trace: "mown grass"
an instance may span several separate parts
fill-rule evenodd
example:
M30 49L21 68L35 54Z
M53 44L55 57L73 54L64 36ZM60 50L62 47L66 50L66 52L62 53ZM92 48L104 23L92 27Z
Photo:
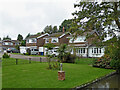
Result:
M39 57L47 57L43 55L26 55L24 56L28 56ZM25 54L17 53L13 53L12 54L19 55L23 55Z
M15 58L10 58L6 59L8 58L3 58L2 61L2 66L15 65L30 64L33 63L40 63L40 61L27 60L21 59L17 59L17 63Z
M99 68L95 68L81 61L81 63L77 64L63 63L63 70L65 71L66 79L63 81L59 81L58 78L58 70L49 70L47 69L48 65L47 63L36 63L16 65L4 66L3 64L2 72L2 84L3 88L72 88L83 84L91 81L95 79L110 73L114 71L115 70L103 69ZM4 64L5 62L2 63Z
M94 63L94 60L97 58L77 58L75 62L77 64L86 64L90 65Z

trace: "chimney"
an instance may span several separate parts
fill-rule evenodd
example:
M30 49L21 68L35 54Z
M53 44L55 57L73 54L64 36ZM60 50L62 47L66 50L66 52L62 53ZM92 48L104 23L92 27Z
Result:
M64 32L64 25L63 27L63 34Z

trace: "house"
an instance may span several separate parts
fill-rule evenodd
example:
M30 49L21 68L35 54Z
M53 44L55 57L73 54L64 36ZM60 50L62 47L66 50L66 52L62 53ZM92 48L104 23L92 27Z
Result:
M0 41L0 53L2 50L2 41Z
M39 54L42 55L44 54L44 49L43 44L44 46L45 41L46 40L42 39L46 37L50 35L47 33L43 34L30 35L28 38L24 39L26 40L26 47L32 49L39 49Z
M96 36L100 36L99 35L97 31L93 31L91 32L83 33L83 35L79 35L74 39L72 35L70 35L66 38L69 38L69 46L72 46L74 49L73 48L71 54L76 53L77 56L84 57L100 57L104 55L104 47L96 47L96 45L92 44L92 42ZM87 34L91 35L95 36L91 38L86 38Z
M54 53L55 51L57 54L57 50L61 44L68 44L69 43L69 39L67 37L71 34L67 32L66 33L62 32L58 32L60 33L55 33L51 34L43 39L45 39L45 44L44 45L48 43L51 43L56 46L54 47L52 52ZM44 51L45 54L43 55L46 55L47 49L46 47Z
M3 40L2 42L2 46L3 50L5 50L9 48L15 48L15 46L20 44L21 43L17 40Z

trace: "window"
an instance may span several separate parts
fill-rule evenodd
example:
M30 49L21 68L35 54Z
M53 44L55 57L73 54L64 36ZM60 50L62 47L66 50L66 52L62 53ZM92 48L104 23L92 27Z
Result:
M101 53L101 47L99 50L99 53Z
M100 54L101 52L101 48L92 48L92 53L95 54Z
M35 38L30 40L32 40L32 43L36 43L36 39Z
M52 38L52 42L51 40L52 43L57 43L58 42L58 38Z
M77 53L81 54L85 53L85 48L77 48L76 51Z
M45 43L49 43L49 39L47 39L46 38Z

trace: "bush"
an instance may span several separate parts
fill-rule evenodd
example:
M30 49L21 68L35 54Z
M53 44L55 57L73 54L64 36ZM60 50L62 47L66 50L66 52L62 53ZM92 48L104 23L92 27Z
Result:
M62 62L67 63L75 63L75 60L77 56L73 54L67 53L65 57L65 60Z
M112 69L120 70L120 60L111 60L110 64L111 66L112 67L114 68Z
M3 58L11 58L9 57L11 56L6 53L4 53Z
M31 51L28 47L26 55L31 55Z
M111 60L111 59L108 55L104 55L104 56L99 58L94 61L93 66L94 67L107 68L112 68L110 64Z

